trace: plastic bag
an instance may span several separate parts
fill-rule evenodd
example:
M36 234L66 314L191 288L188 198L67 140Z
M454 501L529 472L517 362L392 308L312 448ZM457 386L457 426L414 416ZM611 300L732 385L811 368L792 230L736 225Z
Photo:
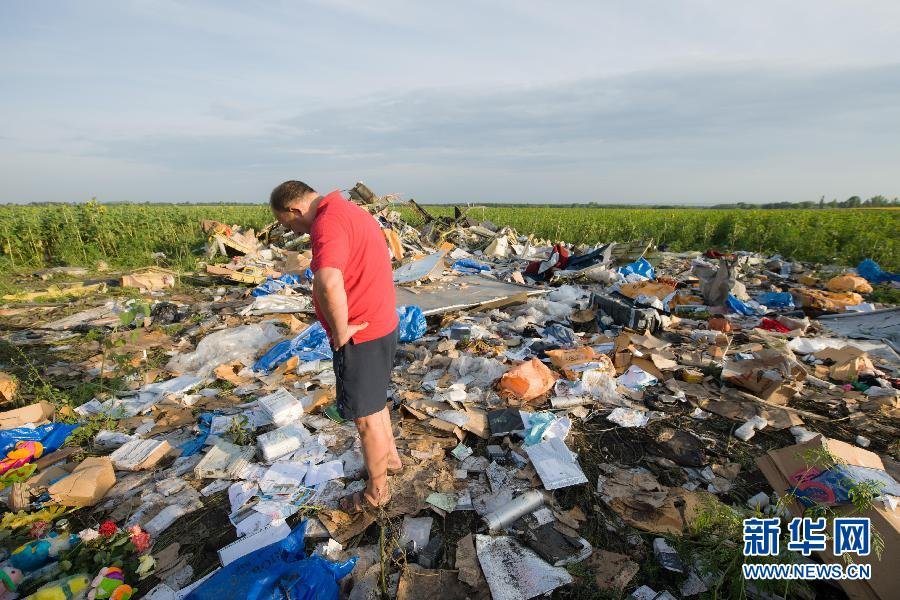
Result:
M269 277L263 283L259 285L251 291L251 295L255 297L263 296L279 292L286 287L292 287L301 284L302 280L300 275L289 273L277 278Z
M718 267L701 259L693 259L691 272L700 279L700 289L705 302L709 306L726 306L727 297L735 287L737 274L735 266L735 262L720 258Z
M525 401L531 400L540 396L548 391L554 384L558 376L538 359L534 358L510 369L501 377L499 384L500 388Z
M879 283L896 281L900 281L900 274L890 273L882 270L878 263L870 259L865 259L857 266L856 270L859 275L863 277L871 283Z
M424 335L427 328L426 319L419 307L412 305L408 305L397 308L397 312L399 319L399 342L412 342Z
M563 285L550 292L547 297L550 301L562 303L574 306L583 298L589 295L589 292L579 286L567 285Z
M477 274L486 271L490 271L491 267L473 260L463 258L454 262L451 268L456 271L467 274Z
M307 521L303 520L285 539L245 555L217 571L210 577L186 596L184 600L221 600L225 598L239 598L247 600L337 600L339 595L338 581L351 572L357 561L357 556L343 562L331 562L317 555L306 558L304 550L304 537Z
M173 356L166 368L177 373L194 373L202 376L208 374L221 364L241 360L252 360L259 350L283 338L280 330L270 323L263 323L236 327L217 331L203 338L198 344L194 352Z
M634 262L619 268L618 272L624 276L633 275L637 275L646 279L655 279L655 272L651 264L645 258L641 258Z
M21 427L0 431L0 455L5 456L7 452L15 447L16 442L23 441L36 441L41 442L43 449L43 454L47 454L60 448L71 433L81 425L55 422L46 424L36 427Z
M757 302L770 308L775 308L792 309L795 307L792 295L788 292L766 292L756 297Z
M463 354L451 362L449 370L450 375L457 380L468 377L472 386L483 388L489 387L507 371L505 365L496 359Z
M320 322L316 321L309 326L294 338L280 342L274 346L254 363L253 370L268 373L293 356L297 356L302 362L326 359L331 361L333 354L328 337Z

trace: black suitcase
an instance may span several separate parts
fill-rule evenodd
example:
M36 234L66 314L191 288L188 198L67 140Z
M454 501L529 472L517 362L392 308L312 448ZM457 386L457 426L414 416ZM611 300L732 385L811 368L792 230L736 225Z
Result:
M593 308L597 309L612 318L615 324L624 327L641 332L647 331L654 332L659 331L661 324L658 311L651 307L643 307L635 306L632 300L620 294L604 295L592 293L591 303Z

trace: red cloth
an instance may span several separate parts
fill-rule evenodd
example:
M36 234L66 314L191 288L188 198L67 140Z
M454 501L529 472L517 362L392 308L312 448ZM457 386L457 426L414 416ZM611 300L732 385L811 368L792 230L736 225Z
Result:
M344 199L338 190L326 195L320 202L310 231L313 256L310 267L314 274L323 267L337 268L342 271L348 304L348 324L368 322L368 326L352 337L354 343L361 343L382 337L394 331L398 324L393 276L389 250L379 224L372 215L354 203ZM316 303L315 308L317 316L330 338L332 334L320 308Z
M550 256L547 260L552 259L554 254L557 256L557 260L550 268L543 272L540 272L540 266L548 261L533 261L528 264L524 273L536 276L541 276L546 279L550 277L555 269L564 269L568 263L570 254L563 244L554 245Z
M769 318L763 318L759 327L768 331L772 331L782 333L787 333L791 331L788 327L779 322Z

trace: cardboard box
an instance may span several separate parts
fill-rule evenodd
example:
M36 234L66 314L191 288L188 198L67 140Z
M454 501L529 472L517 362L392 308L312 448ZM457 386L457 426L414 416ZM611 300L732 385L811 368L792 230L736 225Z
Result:
M55 408L50 402L42 401L37 403L17 409L7 411L0 413L0 430L4 430L19 427L31 423L37 425L43 424L51 420L55 413Z
M311 263L311 253L308 251L304 252L290 251L285 251L282 271L288 273L303 274L310 265Z
M806 373L796 362L774 351L764 350L756 353L757 358L749 360L727 360L721 375L722 380L737 387L742 388L768 402L784 405L802 390Z
M868 557L854 557L855 562L871 564L872 579L859 581L843 580L838 582L851 600L895 599L900 588L900 571L897 567L900 548L900 510L888 510L881 502L865 513L852 515L871 518L871 527L881 535L885 543L884 552L879 561L874 552ZM771 451L757 460L757 465L777 493L784 494L793 487L789 478L796 473L806 471L809 467L804 460L804 454L807 450L825 447L832 454L852 465L884 470L884 466L878 455L847 443L819 436L811 441ZM826 552L816 553L825 564L843 564L842 558L833 554L833 546L829 545ZM852 505L831 507L837 516L847 516L855 509ZM790 507L794 516L802 516L804 508L795 502Z
M89 457L80 463L69 476L63 478L50 486L48 491L53 502L65 506L80 507L93 506L103 499L116 482L115 474L111 460L107 457Z

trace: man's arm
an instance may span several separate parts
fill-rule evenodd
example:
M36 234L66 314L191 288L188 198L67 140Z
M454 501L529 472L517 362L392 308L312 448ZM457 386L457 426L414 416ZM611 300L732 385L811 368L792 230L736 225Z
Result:
M348 309L346 292L342 273L339 269L332 267L324 267L316 271L313 282L313 295L325 318L332 334L331 342L334 349L338 349L348 343L355 333L367 327L368 323L348 324Z

